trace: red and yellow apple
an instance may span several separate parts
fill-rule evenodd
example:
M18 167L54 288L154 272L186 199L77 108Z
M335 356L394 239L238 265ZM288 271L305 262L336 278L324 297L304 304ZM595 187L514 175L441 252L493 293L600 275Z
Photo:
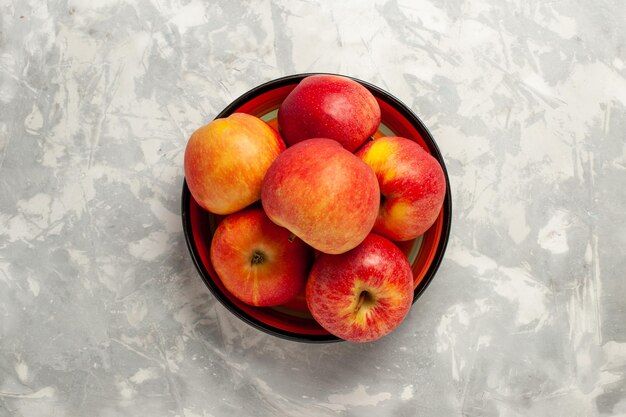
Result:
M376 100L369 90L357 82L347 77L332 75L315 75L304 78L290 93L281 104L278 114L278 121L282 137L289 146L306 139L323 137L337 140L348 151L353 152L369 137L375 133L381 121L381 115L380 108Z
M373 231L396 241L402 241L416 238L430 228L437 218L443 205L446 189L446 182L442 168L436 159L427 152L417 143L409 139L400 137L382 137L364 145L356 154L360 158L374 170L379 183L381 194L380 210Z
M268 168L280 153L286 148L278 133L259 118L243 113L235 113L226 118L217 119L195 131L191 136L186 147L184 162L185 179L192 195L201 207L215 214L229 214L240 210L256 201L260 198L262 181Z
M228 291L239 300L254 306L274 306L288 302L302 291L305 285L309 268L313 258L313 250L285 229L274 224L265 214L262 209L254 207L227 216L218 226L214 234L210 251L211 262L218 276Z
M280 226L285 227L308 244L321 252L335 254L346 252L361 243L370 231L376 219L379 205L380 193L375 174L365 163L342 147L338 142L330 139L314 138L295 144L282 153L269 168L263 183L261 200L265 211L271 220Z
M359 246L343 254L337 255L321 254L314 263L306 285L306 298L309 309L315 320L330 333L345 340L356 342L373 341L387 334L401 323L409 311L413 298L413 277L410 265L404 254L389 240L379 235L369 234Z

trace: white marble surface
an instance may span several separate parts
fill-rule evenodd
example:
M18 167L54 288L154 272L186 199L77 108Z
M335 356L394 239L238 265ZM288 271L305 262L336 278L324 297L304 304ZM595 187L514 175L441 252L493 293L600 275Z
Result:
M0 1L0 416L397 416L534 416L626 416L626 218L626 4L621 0L532 0L220 1L182 0ZM184 243L179 211L184 146L190 133L248 89L278 76L309 71L339 72L373 82L405 101L430 127L446 158L453 188L454 220L449 247L439 274L399 329L372 344L303 345L274 338L251 328L228 313L205 288L193 266Z

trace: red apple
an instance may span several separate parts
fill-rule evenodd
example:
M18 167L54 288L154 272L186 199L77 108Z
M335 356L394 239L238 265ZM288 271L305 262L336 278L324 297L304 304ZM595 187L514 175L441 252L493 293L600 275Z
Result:
M374 172L358 158L346 150L336 140L316 138L301 142L289 148L278 157L268 170L262 186L262 203L266 213L275 223L288 229L308 244L322 252L335 254L348 251L363 241L372 228L378 212L380 193Z
M278 113L278 121L282 137L289 146L306 139L320 137L334 139L341 143L348 151L353 152L369 137L375 133L381 121L381 115L380 108L375 98L364 86L353 80L345 77L333 75L315 75L304 78L290 93L282 103Z
M413 297L413 277L410 265L405 256L392 242L381 236L370 234L360 245L348 252L338 255L321 254L314 264L309 276L306 288L306 297L308 306L315 320L330 333L345 340L356 342L365 342L375 340L387 334L403 320L409 311Z
M313 258L313 250L292 234L288 230L278 226L271 221L260 208L250 208L226 217L218 226L213 237L210 252L211 262L217 274L228 291L241 301L254 306L273 306L285 303L300 293L305 286L308 270Z
M418 144L410 139L399 137L382 137L364 145L356 154L360 158L373 169L376 174L382 195L379 214L372 232L381 234L395 241L402 241L416 238L430 228L437 218L443 205L446 189L446 182L442 168L436 159L429 154Z
M276 157L285 149L285 145L277 132L260 119L251 115L236 112L227 118L217 119L195 131L189 140L185 151L184 164L186 182L192 195L201 207L216 214L230 214L242 209L260 198L262 181L267 170Z

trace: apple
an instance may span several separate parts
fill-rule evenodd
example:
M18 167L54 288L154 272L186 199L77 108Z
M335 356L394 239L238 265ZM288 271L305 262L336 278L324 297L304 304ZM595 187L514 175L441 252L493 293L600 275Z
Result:
M416 238L430 228L437 218L442 207L446 191L446 182L442 168L436 159L427 152L417 143L409 139L400 137L382 137L367 143L357 151L356 155L372 168L376 174L379 183L381 194L380 210L373 231L396 241L403 241Z
M217 119L195 131L189 139L184 156L184 168L186 181L192 195L202 208L216 214L228 214L236 212L260 199L262 181L267 170L276 157L285 149L285 145L277 132L260 119L254 116L242 113L234 113L228 117Z
M369 90L356 81L342 76L330 75L313 75L305 78L293 89L280 106L278 114L279 129L284 140L289 146L306 139L322 137L337 140L348 151L353 152L369 137L375 133L381 121L381 113L380 108L376 100Z
M288 302L304 289L308 271L313 259L313 250L285 229L274 224L265 214L261 208L253 207L225 217L215 230L210 250L210 258L214 269L227 290L238 299L253 306L274 306Z
M267 171L262 188L262 205L269 218L278 225L286 228L314 248L325 253L337 254L345 252L360 244L370 231L376 219L379 205L380 193L375 174L366 164L334 140L322 138L313 138L296 144L288 148L274 162Z
M404 254L389 240L376 234L369 234L359 246L343 254L337 255L321 254L314 263L306 285L306 298L309 309L315 320L330 333L345 340L356 342L367 342L381 338L400 324L407 314L411 306L413 298L413 277L410 264Z

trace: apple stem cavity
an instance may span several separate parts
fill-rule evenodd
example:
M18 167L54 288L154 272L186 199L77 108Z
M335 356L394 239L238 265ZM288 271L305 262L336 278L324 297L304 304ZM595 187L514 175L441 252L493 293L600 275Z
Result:
M252 267L253 266L261 264L265 261L265 255L263 252L256 250L253 254L250 261Z
M355 313L359 311L363 304L365 303L366 305L371 303L373 300L372 296L368 291L364 290L359 294L359 298L356 306L355 307Z

